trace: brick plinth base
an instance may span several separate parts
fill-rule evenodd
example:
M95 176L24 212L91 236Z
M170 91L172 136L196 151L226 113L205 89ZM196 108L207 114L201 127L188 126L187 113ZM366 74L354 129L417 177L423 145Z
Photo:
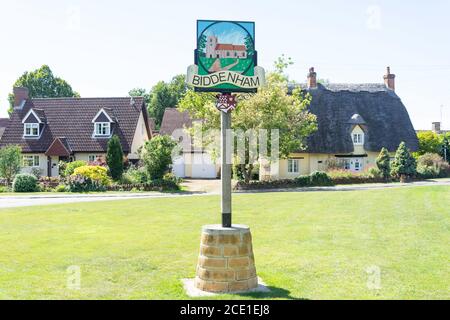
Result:
M231 228L224 228L219 225L203 226L202 232L200 250L195 281L195 287L203 291L218 293L236 292L247 291L256 288L258 284L252 247L252 240L250 230L247 226L235 225Z

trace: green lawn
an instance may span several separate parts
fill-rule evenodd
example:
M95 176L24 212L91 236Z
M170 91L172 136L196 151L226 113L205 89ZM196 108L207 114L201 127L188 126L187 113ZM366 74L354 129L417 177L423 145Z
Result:
M435 186L366 191L238 194L234 196L234 222L249 224L252 228L254 249L258 274L272 289L272 294L234 295L219 298L372 299L414 299L450 299L449 244L450 186ZM118 299L186 299L180 279L194 277L199 244L201 224L219 223L219 196L201 196L167 199L146 199L7 209L0 210L0 298L49 299L83 298ZM67 268L72 265L81 266L81 290L67 289ZM370 276L365 270L373 265L381 269L381 290L369 289L367 283Z

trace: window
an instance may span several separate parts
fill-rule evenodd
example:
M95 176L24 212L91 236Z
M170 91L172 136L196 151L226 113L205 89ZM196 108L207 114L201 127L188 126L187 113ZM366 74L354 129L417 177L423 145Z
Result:
M39 156L35 155L23 155L23 167L39 167L40 163L39 158Z
M299 173L299 160L297 159L288 159L288 173Z
M110 123L106 122L103 122L99 123L95 123L95 135L98 136L109 136L110 134Z
M350 170L351 168L350 160L346 159L343 160L344 165L344 169L346 170Z
M25 123L24 126L24 136L29 137L35 137L39 136L39 124L37 123Z
M356 145L362 145L363 143L363 134L359 133L354 133L353 136L353 143Z
M89 155L88 158L88 162L94 162L98 160L96 159L102 158L102 155Z

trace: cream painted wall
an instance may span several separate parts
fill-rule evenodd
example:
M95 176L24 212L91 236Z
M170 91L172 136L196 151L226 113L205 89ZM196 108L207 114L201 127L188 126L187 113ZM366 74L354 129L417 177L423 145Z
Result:
M138 151L140 147L144 145L145 142L149 140L149 137L146 128L143 113L141 111L138 121L133 140L131 147L131 151L128 156L129 159L139 159L139 156Z
M33 169L34 168L40 169L41 171L41 175L46 176L47 176L47 156L44 154L38 154L24 153L23 156L33 156L38 155L39 157L39 165L38 167L22 167L21 169L21 173L31 173Z

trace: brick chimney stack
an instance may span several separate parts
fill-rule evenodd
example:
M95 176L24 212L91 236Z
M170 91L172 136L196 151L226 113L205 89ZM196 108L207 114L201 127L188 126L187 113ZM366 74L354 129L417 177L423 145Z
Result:
M395 74L391 74L389 65L387 68L387 73L388 74L384 75L384 80L386 87L394 91L395 91Z
M28 88L24 87L15 87L13 88L14 100L14 107L17 108L21 108L23 105L24 100L27 100L29 97L29 92Z
M309 70L309 72L307 78L307 85L308 89L313 89L317 88L317 74L314 70L314 67L311 67Z
M441 122L432 122L432 131L437 134L440 134L441 132Z

